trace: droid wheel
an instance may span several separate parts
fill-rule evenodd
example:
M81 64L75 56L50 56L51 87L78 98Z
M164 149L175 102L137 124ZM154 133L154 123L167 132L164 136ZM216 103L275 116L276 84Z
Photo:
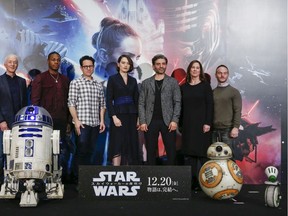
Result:
M266 190L265 191L265 204L270 207L277 207L279 206L281 197L280 192L280 187L276 186L267 186Z

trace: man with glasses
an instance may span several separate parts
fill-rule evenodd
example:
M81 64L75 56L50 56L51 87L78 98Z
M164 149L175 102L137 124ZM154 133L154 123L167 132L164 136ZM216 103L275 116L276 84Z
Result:
M78 176L78 165L92 165L92 156L95 148L98 135L105 130L104 117L106 106L103 89L102 85L95 80L92 76L94 69L95 60L89 56L83 56L79 61L82 73L82 76L72 81L69 88L68 104L69 110L71 114L75 128L76 135L76 145L77 145L75 157L75 164L76 179Z

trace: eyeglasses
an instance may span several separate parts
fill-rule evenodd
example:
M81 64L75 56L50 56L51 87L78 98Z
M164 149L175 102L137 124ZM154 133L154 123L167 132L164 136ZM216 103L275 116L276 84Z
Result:
M83 66L81 67L87 70L88 69L93 69L94 67L94 65L85 65L87 66Z

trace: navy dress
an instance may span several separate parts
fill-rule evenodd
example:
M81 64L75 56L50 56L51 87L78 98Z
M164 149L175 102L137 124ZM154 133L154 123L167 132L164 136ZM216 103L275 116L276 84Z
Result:
M137 127L138 109L137 109L139 93L136 79L130 76L128 76L127 84L126 85L121 75L119 73L109 77L107 87L107 104L108 114L110 118L110 131L109 138L108 159L111 160L115 157L121 156L121 165L135 165L139 164L140 159L138 134ZM120 119L122 123L122 127L116 127L112 119L112 115L116 115Z

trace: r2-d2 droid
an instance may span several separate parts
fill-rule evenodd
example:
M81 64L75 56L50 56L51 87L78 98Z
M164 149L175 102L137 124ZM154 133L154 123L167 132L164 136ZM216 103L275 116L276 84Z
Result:
M4 169L4 182L1 186L0 195L0 199L14 199L17 194L21 193L20 207L32 207L37 206L39 199L39 194L43 194L49 199L62 199L64 192L64 186L61 181L62 170L61 169L58 162L60 152L60 148L59 144L60 140L60 132L57 130L53 130L53 122L51 116L44 108L35 106L28 106L23 108L16 114L14 123L11 130L4 131L3 138L3 152L5 156L6 162Z
M238 165L234 161L230 159L232 156L232 151L230 147L226 144L222 142L216 142L209 146L207 153L207 157L211 159L204 164L201 168L199 174L199 182L202 189L207 195L214 199L220 200L232 198L237 195L240 191L242 187L243 183L243 178L242 173Z

